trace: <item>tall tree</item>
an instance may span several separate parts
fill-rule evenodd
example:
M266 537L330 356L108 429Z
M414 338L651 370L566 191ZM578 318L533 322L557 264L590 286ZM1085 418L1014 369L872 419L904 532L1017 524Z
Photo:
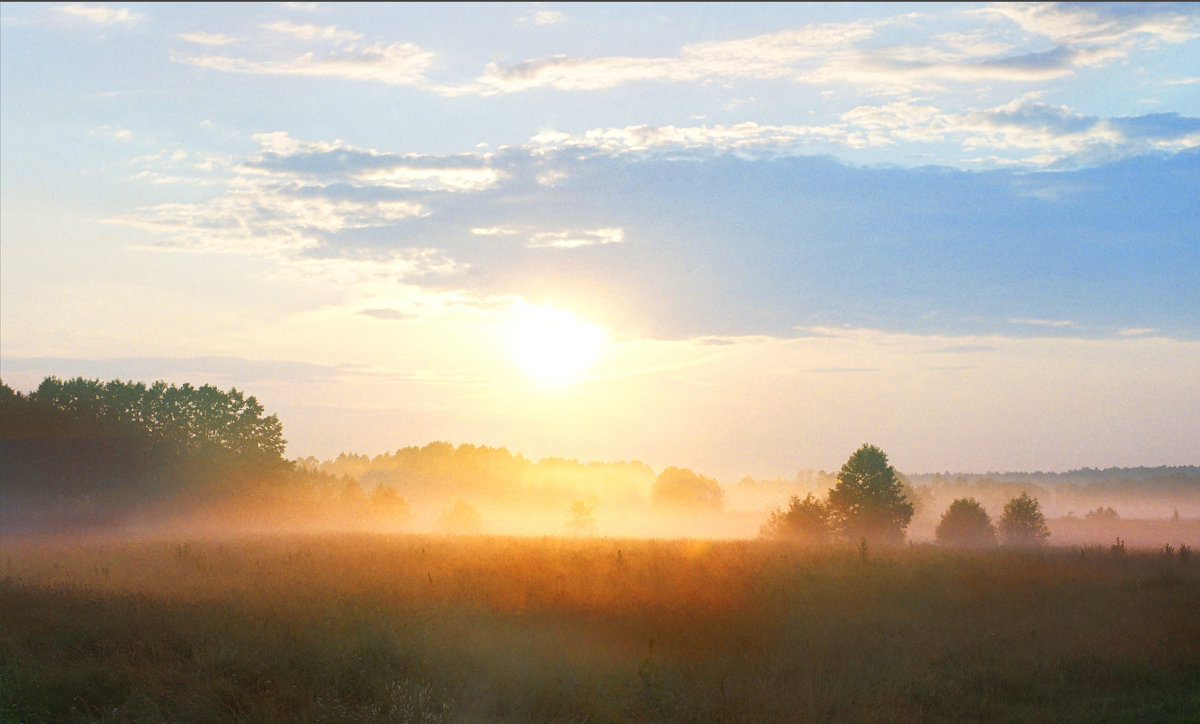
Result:
M906 498L899 475L888 462L886 454L874 445L864 444L850 456L837 475L837 483L829 492L828 497L830 514L836 528L842 536L852 540L862 538L885 543L902 542L906 529L914 514L914 504Z

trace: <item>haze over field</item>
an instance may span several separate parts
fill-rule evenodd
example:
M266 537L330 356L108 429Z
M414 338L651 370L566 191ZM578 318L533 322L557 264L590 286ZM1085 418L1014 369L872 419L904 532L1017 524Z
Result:
M865 440L879 445L906 473L1196 465L1200 421L1200 6L1193 4L552 5L222 4L106 5L5 3L0 11L0 370L7 385L29 392L46 376L206 382L249 390L286 424L288 457L329 459L344 451L376 454L443 440L581 460L642 460L656 471L677 464L721 480L790 478L804 468L834 470Z

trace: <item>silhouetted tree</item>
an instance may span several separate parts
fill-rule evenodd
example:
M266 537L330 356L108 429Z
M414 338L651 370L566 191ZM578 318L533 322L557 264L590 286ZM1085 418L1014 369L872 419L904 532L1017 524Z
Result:
M1010 545L1031 546L1041 544L1051 535L1038 501L1024 492L1012 499L1006 504L999 522L999 530L1003 541Z
M440 532L456 534L478 534L482 532L482 517L477 509L464 501L459 500L450 508L443 512L439 518L437 527Z
M1095 509L1090 511L1085 514L1085 518L1091 520L1119 520L1119 515L1116 510L1110 507L1099 506Z
M940 543L951 545L975 547L988 547L996 545L996 533L990 517L979 502L973 498L960 498L953 501L943 514L935 532L936 539Z
M885 542L899 542L903 540L906 528L914 515L914 505L906 498L900 479L895 470L888 462L885 453L874 445L865 444L850 456L837 475L837 483L828 493L829 510L836 529L843 537L853 540L863 538Z
M689 469L673 467L668 467L659 474L651 488L651 501L654 507L690 511L707 511L718 512L722 510L724 505L724 492L715 480L698 474Z
M411 515L411 510L407 500L392 486L379 483L374 489L369 497L370 508L375 517L394 522L406 521Z
M808 543L818 543L827 541L830 533L828 504L816 498L810 491L803 500L797 495L792 495L787 509L777 509L771 513L767 522L759 529L762 537L797 540Z
M570 516L565 526L568 532L573 535L587 535L595 531L596 522L593 516L594 506L583 500L577 499L572 502L570 509Z
M22 518L39 515L65 523L93 522L134 510L140 505L181 497L214 499L233 493L256 494L286 479L293 466L282 458L285 443L278 418L265 415L261 403L233 388L227 392L211 386L153 384L47 377L30 395L23 395L0 383L0 514L7 521L11 511L20 510Z

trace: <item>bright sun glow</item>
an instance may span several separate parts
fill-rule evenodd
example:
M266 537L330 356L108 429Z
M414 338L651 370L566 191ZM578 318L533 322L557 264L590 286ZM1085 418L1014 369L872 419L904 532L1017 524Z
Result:
M581 320L571 312L549 307L526 306L522 308L508 329L508 337L514 359L525 374L536 382L547 385L567 385L579 382L597 361L608 339L608 331L599 325Z

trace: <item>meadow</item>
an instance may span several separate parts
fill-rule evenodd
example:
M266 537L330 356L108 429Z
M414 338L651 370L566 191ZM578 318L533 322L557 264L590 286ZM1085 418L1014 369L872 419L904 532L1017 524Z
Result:
M195 538L4 540L0 590L0 720L6 722L145 721L581 722L980 721L1198 721L1200 717L1200 563L1190 551L1082 546L1035 549L952 550L928 544L861 550L852 544L810 548L763 540L676 540L323 533Z

